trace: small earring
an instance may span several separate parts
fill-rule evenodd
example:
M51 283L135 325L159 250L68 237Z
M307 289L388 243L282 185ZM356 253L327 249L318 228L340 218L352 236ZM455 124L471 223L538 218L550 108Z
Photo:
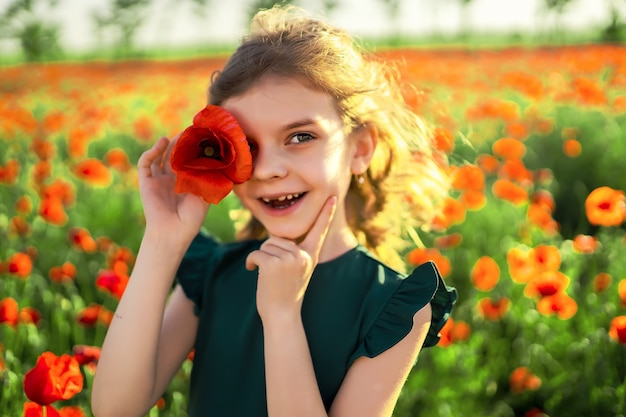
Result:
M359 174L355 176L357 184L360 186L364 183L365 179L363 174Z

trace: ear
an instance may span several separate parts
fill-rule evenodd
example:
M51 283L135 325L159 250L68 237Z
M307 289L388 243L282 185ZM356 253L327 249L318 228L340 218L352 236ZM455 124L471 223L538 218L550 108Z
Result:
M357 175L362 174L367 170L369 166L378 142L378 129L371 125L367 124L362 126L352 133L351 138L353 146L353 152L351 164L350 166L352 174Z

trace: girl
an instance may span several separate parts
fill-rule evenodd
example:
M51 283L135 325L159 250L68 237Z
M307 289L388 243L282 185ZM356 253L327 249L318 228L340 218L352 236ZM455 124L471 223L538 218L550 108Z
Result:
M435 345L457 294L445 285L433 263L424 264L405 275L400 255L406 230L428 220L437 201L446 191L443 161L430 147L429 137L418 117L406 107L392 73L381 63L365 57L345 32L308 16L295 7L278 7L256 14L249 34L209 86L209 102L230 111L245 132L254 161L250 180L235 186L234 192L252 216L237 242L221 243L200 229L209 206L196 195L174 193L175 177L168 162L174 141L161 139L137 161L146 226L131 278L106 336L92 392L92 408L97 417L143 416L157 401L191 350L195 350L189 400L189 416L390 416L405 381L422 347Z

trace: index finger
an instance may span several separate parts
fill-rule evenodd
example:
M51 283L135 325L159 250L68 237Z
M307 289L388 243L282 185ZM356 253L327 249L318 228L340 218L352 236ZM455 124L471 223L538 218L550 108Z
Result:
M336 196L332 196L327 199L319 214L304 240L301 242L300 247L308 253L317 259L336 209L337 198Z

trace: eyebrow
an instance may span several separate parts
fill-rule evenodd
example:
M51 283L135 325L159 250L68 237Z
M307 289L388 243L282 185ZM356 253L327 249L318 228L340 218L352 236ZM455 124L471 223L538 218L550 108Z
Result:
M319 122L313 119L303 119L305 120L296 121L288 124L282 129L285 130L285 131L310 125L319 126Z

